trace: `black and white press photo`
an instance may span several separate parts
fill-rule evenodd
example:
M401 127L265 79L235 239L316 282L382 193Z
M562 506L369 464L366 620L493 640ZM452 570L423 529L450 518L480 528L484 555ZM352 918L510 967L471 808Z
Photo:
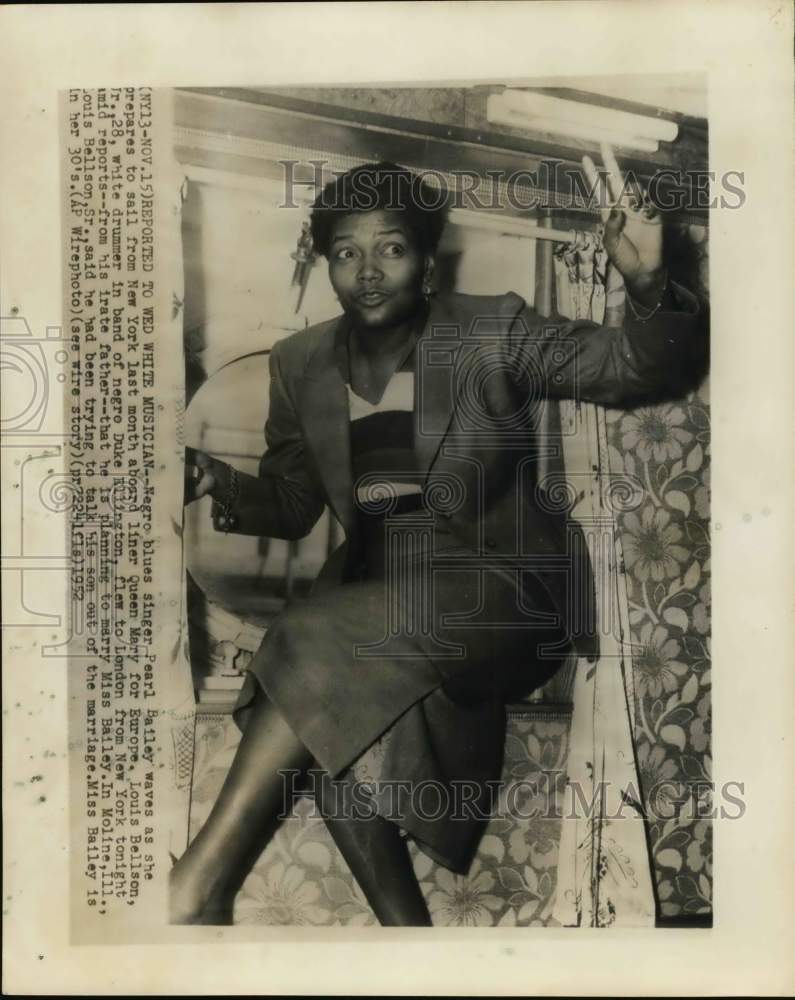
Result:
M171 873L172 918L176 923L433 926L653 926L655 922L709 923L711 917L710 732L708 285L709 208L703 194L709 163L703 82L639 79L551 88L524 82L447 87L184 90L174 93L176 154L188 180L182 203L188 471L185 547L196 721L189 838ZM729 177L723 198L743 197Z
M79 994L688 995L786 993L793 980L788 941L792 636L790 547L791 317L792 10L773 3L449 3L7 5L1 13L9 63L0 115L0 372L2 376L5 990Z

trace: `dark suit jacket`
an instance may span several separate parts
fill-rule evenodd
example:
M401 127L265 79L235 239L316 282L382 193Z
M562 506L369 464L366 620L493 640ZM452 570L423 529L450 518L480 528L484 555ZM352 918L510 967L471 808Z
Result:
M539 402L545 398L569 398L609 405L627 405L646 398L683 392L695 357L704 354L705 326L694 295L675 285L665 307L647 322L628 319L622 328L600 326L592 322L541 318L515 293L490 297L455 294L434 299L416 351L415 448L430 497L448 495L442 511L451 532L491 564L524 565L544 581L581 655L595 655L597 645L587 598L594 594L583 535L564 513L555 513L536 480L539 439L535 425ZM309 533L327 503L346 530L346 549L334 558L342 580L356 577L358 562L346 387L334 358L335 331L346 317L339 317L290 335L275 345L270 356L270 407L265 430L267 448L257 476L240 475L237 532L295 540Z

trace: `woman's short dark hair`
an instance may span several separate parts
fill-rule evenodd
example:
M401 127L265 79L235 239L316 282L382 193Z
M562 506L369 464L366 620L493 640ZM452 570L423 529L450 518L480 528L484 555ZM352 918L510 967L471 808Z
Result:
M336 177L325 185L313 204L310 223L314 249L328 258L333 227L336 221L344 215L379 210L395 211L403 215L422 253L432 253L436 251L445 225L447 212L447 191L443 184L432 185L419 174L391 162L383 161L358 166Z

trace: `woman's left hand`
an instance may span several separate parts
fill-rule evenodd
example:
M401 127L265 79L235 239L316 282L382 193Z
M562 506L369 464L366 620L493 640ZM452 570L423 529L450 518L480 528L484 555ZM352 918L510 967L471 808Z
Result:
M633 299L643 305L652 305L658 300L664 281L665 271L663 259L663 227L659 213L649 201L646 193L635 186L627 189L611 147L601 144L602 159L607 170L607 188L590 157L583 157L583 167L591 188L595 192L604 224L604 246L611 260L622 274L629 293Z

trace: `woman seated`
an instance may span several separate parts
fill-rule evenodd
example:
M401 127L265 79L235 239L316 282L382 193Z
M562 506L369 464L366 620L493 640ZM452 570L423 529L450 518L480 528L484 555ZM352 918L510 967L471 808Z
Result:
M641 198L614 208L624 185L611 152L604 150L612 199L590 159L584 167L603 203L604 245L625 281L631 307L623 329L541 318L514 293L499 296L433 295L434 258L446 216L437 191L409 171L385 162L359 167L330 182L315 201L310 222L314 248L328 259L328 273L343 314L278 341L270 355L270 404L259 476L248 476L200 452L197 495L212 495L217 529L293 540L308 534L327 504L345 528L346 541L325 566L310 598L292 603L270 629L250 665L234 715L244 734L211 816L172 870L172 921L179 923L230 923L233 897L276 826L298 773L316 770L315 797L333 838L382 925L429 925L430 917L410 861L407 839L452 871L466 872L487 819L502 763L506 699L525 696L550 679L571 650L593 657L598 647L582 603L567 596L591 592L586 546L572 543L576 527L544 504L535 475L534 420L540 399L567 397L613 405L682 390L703 330L694 297L667 281L660 218ZM388 733L381 780L362 810L350 768L369 746Z

